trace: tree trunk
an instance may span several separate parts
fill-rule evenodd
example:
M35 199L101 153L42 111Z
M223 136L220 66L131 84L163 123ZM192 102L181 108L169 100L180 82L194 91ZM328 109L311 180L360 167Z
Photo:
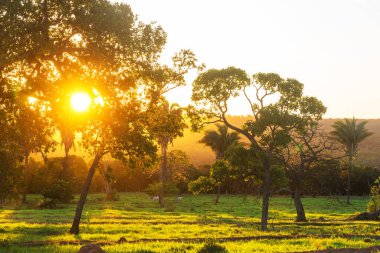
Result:
M248 187L244 187L243 197L243 201L246 201L247 199L248 191Z
M218 204L219 202L221 187L220 183L219 185L218 183L217 190L217 195L215 200L215 204Z
M69 167L69 149L68 151L65 147L65 156L63 162L63 169L61 175L61 179L66 180L67 180Z
M94 175L96 168L101 159L103 155L104 154L97 154L94 159L90 168L80 196L77 206L73 222L69 232L71 234L79 234L79 226L82 213L85 202L91 185L92 179Z
M266 232L267 228L268 217L269 203L270 192L271 176L270 174L271 170L271 154L269 154L267 159L264 163L264 173L263 192L262 212L261 223L261 230Z
M28 169L29 165L29 154L26 154L25 157L25 161L24 176L25 184L23 192L22 201L24 203L26 203L26 197L28 190L28 185L29 167Z
M160 207L163 208L165 205L164 197L165 193L167 178L167 146L168 144L165 139L161 145L161 154L162 158L161 167L161 186L159 198Z
M353 152L353 147L351 147L349 155L349 166L348 170L347 187L347 195L346 200L347 204L350 204L350 199L351 183L351 178L352 168Z
M48 154L46 154L41 150L40 152L44 162L47 167L48 164L48 160L49 162L47 155Z
M301 193L300 188L297 184L294 191L294 193L293 197L295 208L296 208L297 216L296 222L307 222L307 221L303 205L301 199Z

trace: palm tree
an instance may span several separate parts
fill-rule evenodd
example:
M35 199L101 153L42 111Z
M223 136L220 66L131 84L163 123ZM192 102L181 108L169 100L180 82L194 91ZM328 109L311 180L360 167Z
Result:
M75 148L75 132L72 128L67 125L62 124L60 128L59 127L61 138L61 145L64 146L65 155L63 163L63 168L61 177L63 178L61 179L66 179L67 173L68 175L69 165L69 153L70 149Z
M216 159L221 159L223 158L225 153L229 147L240 139L240 138L237 132L229 132L227 126L219 124L216 124L217 128L217 130L207 130L204 135L204 137L198 142L210 147L215 154L216 155Z
M354 117L352 120L348 119L344 119L343 121L336 121L332 126L334 130L331 133L334 139L344 146L344 150L348 158L348 163L349 167L348 167L347 190L347 204L351 203L350 202L351 179L351 175L354 155L358 152L358 144L372 134L372 133L368 131L365 127L368 121L363 121L358 124Z
M223 159L226 151L233 144L239 141L240 138L237 132L230 132L228 131L228 127L226 125L216 124L217 128L217 130L207 130L204 135L204 137L198 142L205 144L205 145L210 147L215 154L217 160ZM215 202L217 204L219 201L221 186L220 182L217 185L217 194Z
M187 127L183 120L182 114L183 110L179 105L175 103L171 104L166 100L164 100L162 106L162 115L161 119L163 122L163 128L159 131L158 136L158 144L160 145L161 153L161 187L159 199L160 207L164 207L164 193L168 179L167 166L167 151L169 143L172 143L174 139L179 136L183 136L183 129ZM173 175L169 175L170 180Z

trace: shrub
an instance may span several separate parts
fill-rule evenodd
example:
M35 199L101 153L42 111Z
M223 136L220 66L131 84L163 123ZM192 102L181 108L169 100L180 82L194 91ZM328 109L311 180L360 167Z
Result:
M22 172L20 166L18 166L17 159L14 154L10 153L11 152L0 151L0 176L1 180L0 189L0 205L4 201L13 198L17 198L18 194L20 191L20 185L22 181Z
M378 177L375 181L371 188L370 193L371 194L370 201L367 206L367 211L370 212L374 212L380 209L380 177Z
M70 183L64 180L58 179L58 180L54 181L43 190L42 194L45 199L51 199L53 202L57 201L61 202L66 203L70 202L74 197L73 196L73 192L72 187Z
M208 241L204 246L197 251L197 253L228 253L227 249L223 246L218 244L213 241Z
M146 193L151 196L155 196L159 195L162 187L162 184L160 183L152 183L154 184L150 184L145 190ZM165 189L165 194L171 195L175 195L178 194L179 191L175 184L167 182Z
M176 210L177 206L177 204L176 203L172 203L168 205L167 205L165 209L165 212L174 212Z
M112 192L107 193L105 199L107 201L117 201L119 200L119 196L116 191L112 191Z
M204 176L200 176L199 178L195 180L190 182L187 189L195 195L199 195L197 194L204 192L206 193L213 190L215 184L215 180L212 178Z

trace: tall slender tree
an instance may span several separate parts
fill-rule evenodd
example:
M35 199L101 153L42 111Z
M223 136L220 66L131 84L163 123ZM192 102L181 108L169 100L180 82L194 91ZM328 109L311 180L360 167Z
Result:
M347 186L346 191L347 189L346 203L348 204L350 203L351 181L353 162L353 157L357 154L358 150L359 143L371 135L373 134L365 128L367 121L358 122L355 118L352 119L346 119L335 122L332 126L334 130L330 132L334 139L338 141L344 148L344 152L348 157L348 167Z
M162 99L159 106L153 110L152 127L152 132L157 133L157 140L161 150L160 178L161 184L159 199L160 207L164 207L165 203L164 199L165 197L165 190L167 185L168 177L168 162L167 155L168 145L173 142L176 137L183 136L183 131L187 126L184 120L183 115L183 110L177 103L170 104L166 99Z

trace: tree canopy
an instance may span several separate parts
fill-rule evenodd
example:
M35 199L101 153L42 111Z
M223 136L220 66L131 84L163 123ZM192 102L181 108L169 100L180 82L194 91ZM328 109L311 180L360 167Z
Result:
M222 122L227 126L246 137L259 157L264 169L263 198L261 229L267 230L267 224L270 190L270 174L275 154L284 148L291 140L291 132L295 130L301 131L308 125L313 124L322 117L326 109L316 97L303 96L303 84L295 79L289 78L285 79L274 73L256 73L250 77L244 70L233 67L222 69L210 69L200 74L193 83L193 89L192 98L197 108L196 112L191 114L193 119L193 128L198 129L205 123L216 122ZM230 99L239 96L248 104L252 113L252 120L248 120L242 127L231 124L226 116L228 115L228 106Z

